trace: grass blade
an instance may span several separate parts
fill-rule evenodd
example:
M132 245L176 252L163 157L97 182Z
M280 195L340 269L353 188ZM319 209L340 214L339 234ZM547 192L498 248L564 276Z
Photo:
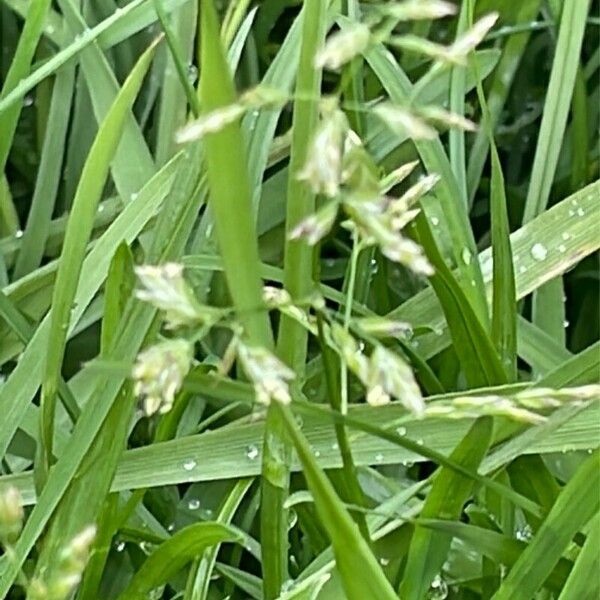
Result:
M189 526L176 533L172 538L164 542L150 555L139 569L124 591L119 595L119 600L145 600L152 590L164 584L184 566L211 546L224 542L239 542L243 539L240 533L229 526L218 523L205 522Z
M446 535L437 535L430 531L422 528L417 524L413 533L403 577L399 592L400 598L419 599L425 596L433 579L440 570L446 558L452 539ZM472 493L473 480L458 474L454 471L443 468L435 476L431 490L427 496L420 514L422 519L441 518L453 521L459 519L464 505ZM477 470L488 449L492 437L493 419L486 417L476 421L449 458L473 471Z
M286 428L293 442L304 469L304 475L314 499L322 523L331 539L337 567L340 573L346 595L349 600L364 600L364 598L374 598L381 600L397 598L380 566L360 533L358 528L337 496L332 485L317 465L314 457L307 443L299 432L292 415L286 407L276 406L281 411Z
M50 328L48 340L47 357L42 384L42 413L38 467L41 484L45 479L52 460L52 454L56 395L73 303L95 215L112 159L119 141L122 127L153 58L157 43L156 41L142 56L128 78L101 126L89 154L78 186L65 236L61 263L58 269L50 317Z
M511 599L528 600L537 592L556 564L572 538L598 511L600 502L597 492L600 481L600 450L595 450L593 454L583 462L573 477L565 487L535 536L514 565L494 596L495 600Z

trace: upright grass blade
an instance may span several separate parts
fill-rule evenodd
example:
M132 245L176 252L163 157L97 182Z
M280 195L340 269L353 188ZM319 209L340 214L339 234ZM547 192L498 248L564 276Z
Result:
M0 102L6 99L9 95L22 81L29 74L33 57L41 35L45 20L51 1L47 0L40 0L31 3L23 29L12 61L0 94ZM0 130L3 134L0 138L0 175L4 171L21 111L22 105L13 103L8 110L0 112Z
M592 576L590 580L590 574L596 573L600 573L600 516L596 515L592 520L587 538L575 562L575 564L557 600L567 600L574 598L585 600L593 600L600 596L600 578Z
M326 20L326 0L307 0L304 4L299 62L296 83L287 195L286 232L290 231L303 219L315 211L315 195L306 184L297 178L308 157L308 150L318 118L318 99L320 92L322 73L314 65L315 56L324 40ZM268 412L265 433L261 511L261 536L263 551L263 587L266 600L280 595L282 585L287 578L287 512L283 507L287 494L290 451L279 412L271 407ZM286 240L284 255L284 285L294 300L309 296L313 283L313 248L301 240ZM307 349L307 330L295 320L282 315L277 342L277 352L281 359L294 369L299 380L303 379Z
M58 269L51 310L46 362L42 386L42 413L39 452L37 467L41 485L45 481L52 459L52 454L56 395L73 303L95 215L112 159L118 144L123 124L138 93L159 41L152 44L142 56L126 81L101 126L89 154L78 186L64 239L62 258Z
M346 597L350 600L362 600L369 598L381 600L397 598L380 566L360 533L358 528L337 496L330 482L318 466L309 446L298 430L292 414L287 408L277 404L276 408L281 411L284 423L304 468L304 475L314 499L322 524L327 532L332 544L338 570L341 576Z
M22 240L22 244L17 256L13 276L16 280L32 271L40 265L43 257L61 174L61 169L74 89L75 65L66 65L57 75L54 84L48 117L48 125L44 139L40 164L36 181L36 185Z
M166 583L184 566L211 546L224 542L240 542L243 538L239 532L229 526L218 523L205 522L191 525L178 532L171 538L160 545L146 560L137 572L123 592L119 595L119 600L145 600L154 589Z
M502 49L502 54L492 76L487 96L490 127L494 131L506 102L514 79L531 36L531 30L526 30L509 37ZM489 134L486 128L480 128L476 134L470 151L467 172L467 186L471 205L477 191L488 153L489 143ZM516 25L530 23L537 15L539 11L541 0L523 0L510 11Z
M432 581L443 565L452 539L446 535L437 535L429 530L422 528L417 524L414 530L402 581L399 592L400 597L407 600L424 598ZM473 480L443 467L435 477L432 487L425 500L420 517L426 519L437 518L455 521L459 519L464 505L471 495L473 487ZM475 472L487 452L492 437L493 421L489 416L476 421L463 439L451 455L451 459Z
M494 596L494 600L530 600L551 572L574 535L597 513L600 506L600 498L598 494L598 488L600 484L600 450L596 449L590 457L585 460L565 487L535 536L514 565Z
M244 145L239 124L235 122L224 127L218 132L206 135L204 144L211 203L228 286L246 335L252 343L263 345L268 348L273 346L272 334L266 310L261 310L262 298L257 240L254 232ZM235 90L220 37L217 16L212 0L200 0L200 61L201 75L199 90L203 112L207 112L232 103L236 100Z
M454 275L446 265L438 249L427 220L423 215L419 215L415 222L415 230L431 264L436 271L430 278L430 282L439 300L454 342L454 347L462 366L465 377L472 387L483 387L507 382L506 373L487 333Z
M582 0L578 2L565 2L561 17L557 44L545 101L542 121L524 210L523 221L525 224L541 213L546 207L550 194L560 153L576 77L582 43L590 4L590 0Z
M494 138L492 118L478 73L478 65L472 64L477 80L477 92L483 118L483 126L488 137L488 142L491 152L490 212L491 216L492 256L493 265L492 296L492 339L505 369L510 382L515 381L517 374L517 307L515 279L504 177L500 160ZM474 2L470 2L469 25L472 27Z

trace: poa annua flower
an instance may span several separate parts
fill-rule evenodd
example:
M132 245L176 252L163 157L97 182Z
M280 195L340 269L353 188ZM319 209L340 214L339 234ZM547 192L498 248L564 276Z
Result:
M193 357L193 349L191 344L185 340L177 339L164 341L151 347L139 354L131 376L135 379L134 393L142 399L145 414L149 416L157 413L164 414L172 408L175 396L181 387L184 379L190 369Z
M366 318L357 319L356 323L361 330L370 335L381 338L393 338L407 340L413 336L413 328L409 323L387 319L382 317L364 317Z
M206 135L212 133L219 131L228 125L236 121L243 116L247 109L246 107L238 103L234 103L214 110L202 115L197 119L189 123L177 132L175 139L177 143L182 144L200 139Z
M402 21L425 20L437 19L452 15L456 13L456 7L454 4L440 0L406 0L402 2L393 2L384 4L379 10L386 15Z
M273 401L288 405L291 401L289 389L289 382L295 378L295 373L273 354L263 347L251 346L239 341L237 347L238 358L254 387L257 402L268 406Z
M324 104L320 121L308 150L306 163L298 174L298 180L306 181L314 193L323 194L329 197L335 197L339 191L342 163L343 145L348 126L344 113L337 108L334 102L329 101Z
M437 135L436 130L429 125L411 109L388 102L383 102L374 107L373 112L389 127L391 131L400 135L407 135L413 139L434 139Z
M498 13L493 12L483 17L474 24L472 28L459 37L448 49L449 55L464 61L467 55L474 50L476 46L480 44L499 18Z
M315 58L315 67L336 70L351 60L365 50L369 43L370 39L370 30L365 24L357 23L345 29L329 36L326 41L324 46Z
M367 403L376 406L388 403L392 397L397 399L412 413L419 417L423 415L425 406L421 392L409 365L399 356L383 346L377 346L370 357L369 372L367 383Z
M21 495L18 489L13 486L9 486L0 489L0 543L10 545L16 541L21 531L23 522L24 514Z
M424 107L420 107L419 112L421 116L428 120L437 122L448 127L462 129L466 131L473 132L477 130L477 126L474 122L460 114L452 112L438 106L428 106Z
M145 265L136 267L135 271L143 287L137 290L136 295L139 299L150 303L157 308L164 311L168 329L176 328L201 322L210 326L218 321L222 315L221 311L205 306L200 306L183 276L183 266L176 263L167 263L159 266Z
M321 239L327 235L335 223L338 212L339 204L334 201L330 201L315 213L300 221L290 232L288 236L291 240L303 239L311 246L317 244Z
M346 330L337 323L332 323L330 330L331 341L334 347L343 359L347 366L361 382L366 383L369 371L369 365L368 360L355 338Z

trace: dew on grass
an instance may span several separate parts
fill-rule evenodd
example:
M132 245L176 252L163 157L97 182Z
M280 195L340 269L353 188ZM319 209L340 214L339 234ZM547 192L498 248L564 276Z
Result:
M516 530L515 535L516 539L520 541L529 541L532 536L532 530L529 524L526 524Z
M259 451L258 447L254 444L253 444L246 446L246 457L250 460L255 460L259 455Z
M534 243L531 249L531 254L533 258L537 261L542 261L546 259L548 253L547 249L543 244L539 243Z
M432 217L431 218L431 222L434 227L438 226L439 224L439 218L434 216Z
M18 238L22 238L24 234L23 230L20 229L15 232L15 238L20 239Z
M447 584L443 578L438 574L433 580L430 586L427 596L427 600L444 600L448 595L448 588Z
M466 247L462 249L461 257L462 259L465 264L465 265L469 265L471 262L472 258L472 254L470 250Z
M189 510L196 510L200 507L200 503L199 499L195 498L193 498L188 501L187 505Z
M401 426L396 430L398 435L403 436L405 436L407 432L407 430L405 427Z
M123 552L126 546L125 542L123 541L118 541L115 545L115 550L120 553Z
M379 463L383 462L384 458L384 455L381 453L377 453L375 456L375 461Z
M570 239L571 235L567 232L563 232L561 235L562 239L566 241Z
M558 247L558 251L561 253L565 253L566 251L566 246L564 244L560 244Z
M182 465L184 470L187 471L191 471L197 466L197 462L192 458L189 458L184 461Z

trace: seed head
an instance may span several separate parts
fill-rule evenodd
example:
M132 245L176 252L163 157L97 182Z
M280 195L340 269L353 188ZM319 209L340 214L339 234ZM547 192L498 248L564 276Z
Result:
M323 48L317 55L315 59L315 67L336 70L351 60L365 50L370 40L370 29L364 24L357 23L344 30L335 33L328 37Z
M256 397L256 401L262 404L269 405L272 400L288 405L291 401L288 383L295 378L295 373L274 355L263 347L248 345L240 341L237 348L238 357L247 375L254 386Z
M132 375L135 381L134 391L136 395L143 399L144 413L149 416L157 413L164 414L172 408L175 396L181 387L184 379L189 371L193 357L193 346L187 341L180 338L159 343L139 354L133 369Z
M17 540L22 528L24 514L21 495L18 489L13 486L8 486L0 490L0 542L7 544L12 544Z

